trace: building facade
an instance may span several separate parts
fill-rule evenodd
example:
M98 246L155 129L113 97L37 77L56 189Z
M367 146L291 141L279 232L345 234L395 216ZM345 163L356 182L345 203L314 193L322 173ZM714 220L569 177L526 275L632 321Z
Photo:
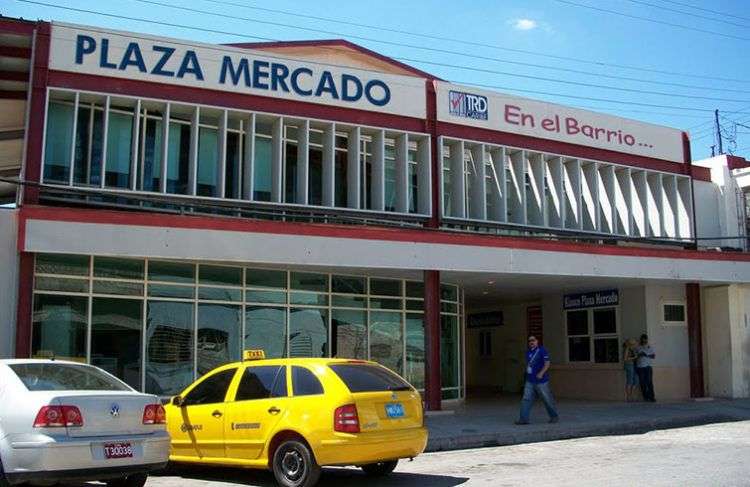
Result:
M0 24L0 60L10 67L3 76L3 174L11 177L1 189L15 198L16 207L0 211L2 279L3 356L52 356L97 364L139 389L168 397L218 364L239 359L242 349L263 348L268 356L329 356L373 359L400 373L422 391L431 410L479 394L519 391L526 334L538 334L552 354L555 391L565 397L616 399L623 395L622 342L647 332L656 346L655 381L660 397L677 399L704 395L747 396L750 380L750 337L741 325L750 279L750 257L742 252L719 252L699 238L704 224L718 218L720 193L711 169L691 163L688 134L674 129L450 83L343 40L214 45L92 27L4 19ZM734 364L728 368L717 355L729 350Z

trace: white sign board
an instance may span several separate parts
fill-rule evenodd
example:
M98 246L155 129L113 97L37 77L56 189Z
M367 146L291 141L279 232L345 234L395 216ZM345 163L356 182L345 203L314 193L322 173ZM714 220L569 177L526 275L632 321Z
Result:
M682 163L684 162L682 132L676 129L564 106L485 90L439 82L437 86L437 115L439 121L534 137Z
M55 70L240 93L420 118L426 118L426 92L424 78L380 73L367 70L294 59L261 51L206 44L199 44L145 35L53 23L49 68Z

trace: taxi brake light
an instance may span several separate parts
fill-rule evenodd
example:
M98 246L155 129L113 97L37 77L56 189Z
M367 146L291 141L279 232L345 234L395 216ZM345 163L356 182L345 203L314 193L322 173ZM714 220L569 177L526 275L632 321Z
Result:
M357 409L355 404L349 404L337 408L334 413L334 430L338 432L353 433L360 433L360 428Z

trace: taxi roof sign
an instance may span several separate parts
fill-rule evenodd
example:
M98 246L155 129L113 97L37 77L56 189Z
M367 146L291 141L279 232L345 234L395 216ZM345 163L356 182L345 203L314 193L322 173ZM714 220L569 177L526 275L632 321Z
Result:
M260 360L265 359L265 355L264 350L245 350L243 354L243 360Z

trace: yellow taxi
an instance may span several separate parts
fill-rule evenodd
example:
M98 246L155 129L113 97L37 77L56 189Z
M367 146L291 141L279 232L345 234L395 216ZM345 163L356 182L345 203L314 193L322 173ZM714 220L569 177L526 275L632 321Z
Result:
M246 351L242 362L227 364L211 371L189 386L166 406L167 427L171 437L170 461L271 469L279 485L290 487L308 487L316 484L323 465L355 465L371 476L387 475L395 468L399 459L415 457L425 451L427 431L423 423L422 403L419 393L401 377L377 363L360 360L313 358L263 359L263 351Z

